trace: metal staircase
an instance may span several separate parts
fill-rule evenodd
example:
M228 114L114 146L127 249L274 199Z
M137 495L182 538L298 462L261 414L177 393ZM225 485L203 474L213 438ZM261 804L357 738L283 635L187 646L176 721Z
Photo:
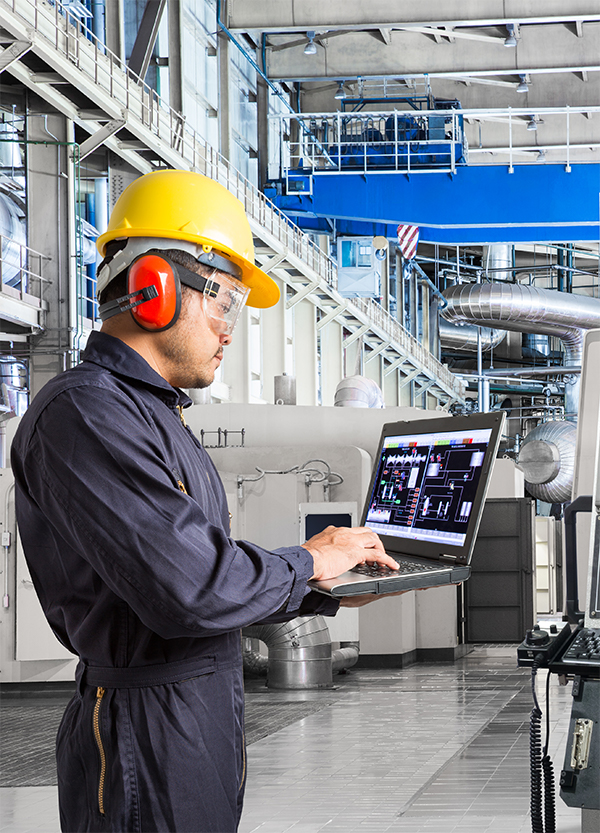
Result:
M198 171L222 183L243 202L255 237L257 263L286 284L288 308L307 298L320 310L319 330L336 320L347 332L345 347L362 337L366 359L382 356L385 376L397 372L399 389L414 381L416 396L428 391L442 405L465 401L465 385L432 355L374 300L344 299L337 293L337 264L320 249L268 199L213 148L185 125L184 116L163 103L154 91L58 4L35 0L0 0L0 72L6 70L91 135L75 150L80 160L103 144L142 173L164 166Z

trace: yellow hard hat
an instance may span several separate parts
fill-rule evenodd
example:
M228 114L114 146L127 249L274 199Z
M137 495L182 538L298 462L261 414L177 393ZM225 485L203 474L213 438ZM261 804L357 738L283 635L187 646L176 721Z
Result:
M160 238L183 241L196 245L199 252L222 257L233 263L241 274L239 278L250 290L247 302L249 306L264 308L274 305L280 298L279 286L255 264L252 232L242 203L221 184L199 173L181 170L161 170L146 174L133 181L120 196L111 214L107 231L97 238L97 248L103 257L110 241L126 238Z

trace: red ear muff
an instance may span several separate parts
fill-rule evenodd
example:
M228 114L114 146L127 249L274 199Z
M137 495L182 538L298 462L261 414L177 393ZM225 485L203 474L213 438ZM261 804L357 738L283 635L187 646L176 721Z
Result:
M137 324L145 330L154 331L166 330L175 324L179 316L181 307L181 286L176 267L166 256L155 254L145 254L134 260L128 271L128 293L132 295L138 293L149 287L154 287L156 296L135 305L130 311Z

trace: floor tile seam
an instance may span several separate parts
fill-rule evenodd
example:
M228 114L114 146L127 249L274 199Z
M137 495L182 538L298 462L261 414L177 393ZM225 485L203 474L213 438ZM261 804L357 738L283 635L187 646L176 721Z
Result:
M457 758L478 738L492 722L498 713L489 717L474 734L465 744L454 752L428 780L424 785L417 790L414 794L402 807L396 816L400 818L404 816L412 806ZM506 708L518 694L520 692L515 692L507 701L502 708Z

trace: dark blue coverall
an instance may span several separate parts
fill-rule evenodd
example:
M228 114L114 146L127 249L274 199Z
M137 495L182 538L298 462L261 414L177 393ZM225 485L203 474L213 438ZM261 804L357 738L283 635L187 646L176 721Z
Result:
M314 563L308 551L299 546L270 551L229 537L229 516L223 486L210 458L181 419L178 407L192 404L182 392L172 387L122 341L102 333L92 333L81 365L52 379L36 397L22 420L12 446L18 524L32 579L51 627L62 644L79 656L77 691L66 710L56 739L61 828L68 833L88 831L187 833L229 833L236 830L240 816L246 772L243 726L243 688L240 627L259 621L284 621L305 613L334 614L339 603L307 590Z

